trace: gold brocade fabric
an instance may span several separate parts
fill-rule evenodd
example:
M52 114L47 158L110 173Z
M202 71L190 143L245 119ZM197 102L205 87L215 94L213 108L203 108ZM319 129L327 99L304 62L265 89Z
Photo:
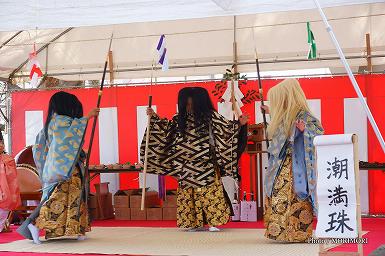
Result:
M55 238L65 236L72 236L85 235L85 232L90 231L90 227L87 208L85 203L81 201L80 214L78 212L81 193L81 178L79 174L79 169L76 167L73 172L72 176L69 180L59 184L54 190L47 202L41 208L39 216L36 220L36 225L37 227L46 231L46 239Z
M311 203L308 199L302 200L297 198L293 186L292 163L291 154L288 154L280 172L277 176L273 186L273 189L271 198L266 198L266 203L265 207L266 209L264 218L266 230L265 235L268 238L280 241L289 242L306 242L312 235L313 211Z
M219 226L228 223L230 219L230 209L225 199L222 183L217 179L212 185L196 188L178 189L177 202L177 226L181 228L195 228L202 227L206 224L210 226Z

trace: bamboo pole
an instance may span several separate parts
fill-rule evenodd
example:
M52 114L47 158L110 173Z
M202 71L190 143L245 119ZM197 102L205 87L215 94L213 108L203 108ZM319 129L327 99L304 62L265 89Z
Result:
M150 131L151 117L152 116L148 115L147 124L146 134L145 153L144 159L143 178L142 192L141 203L141 210L143 211L145 207L145 202L146 184L146 180L148 164L148 149L149 145ZM153 76L154 64L152 64L151 78L151 82L150 93L148 100L148 107L151 108L152 106L152 98L151 91L153 80Z
M97 121L97 117L95 117L93 121L93 124L90 139L89 146L88 148L86 161L84 179L83 184L83 188L85 188L85 186L89 180L89 166L90 158L93 142L93 140L95 133ZM107 52L107 54L104 66L104 70L98 95L97 103L96 107L98 108L100 107L101 99L103 92L104 83L107 69L108 59L108 54L111 48L113 35L111 35L110 43L109 44L109 48ZM87 203L88 198L86 197L85 199Z

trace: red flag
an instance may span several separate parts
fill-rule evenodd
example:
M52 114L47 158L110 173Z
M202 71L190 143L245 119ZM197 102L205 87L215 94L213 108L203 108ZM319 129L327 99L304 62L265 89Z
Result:
M34 73L36 73L38 77L41 77L43 74L40 68L40 67L35 64L34 63L31 69L30 74L29 76L31 80L33 77Z

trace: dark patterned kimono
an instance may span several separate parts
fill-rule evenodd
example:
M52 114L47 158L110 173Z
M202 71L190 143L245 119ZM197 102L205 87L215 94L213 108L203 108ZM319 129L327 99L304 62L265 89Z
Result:
M152 116L151 121L147 173L174 176L179 182L177 201L177 226L183 228L197 228L207 224L211 226L225 225L229 220L230 214L230 207L225 198L225 193L220 179L220 175L230 175L238 179L238 138L240 130L239 122L228 121L217 112L213 112L210 121L197 126L192 115L187 117L185 134L181 133L178 127L178 115L171 120L157 118ZM145 136L141 148L141 160L144 162Z

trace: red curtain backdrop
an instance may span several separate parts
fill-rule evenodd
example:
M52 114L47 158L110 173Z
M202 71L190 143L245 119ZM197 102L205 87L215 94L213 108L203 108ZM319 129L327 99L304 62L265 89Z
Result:
M105 88L102 99L101 107L117 107L118 112L119 158L121 163L137 161L137 124L136 107L147 105L150 86L138 86L136 87L119 87ZM336 134L344 132L344 98L358 98L348 77L335 77L331 78L324 78L298 79L308 99L321 99L322 123L327 134ZM25 147L25 111L43 110L45 119L49 100L56 91L50 90L48 91L25 91L12 93L11 127L12 131L12 154L15 155ZM363 76L357 76L357 80L382 134L385 135L385 75L367 75ZM176 113L177 94L180 89L187 86L200 86L205 87L211 92L214 88L215 82L172 84L152 86L153 104L157 106L157 111L160 116L171 118ZM369 171L369 205L371 214L385 213L385 201L383 197L385 193L385 173L380 171ZM385 162L385 156L369 123L368 124L368 161ZM78 96L83 105L85 114L96 105L98 89L72 89L67 91ZM250 185L249 157L245 153L241 162L242 188L248 192ZM122 189L138 187L137 174L121 174L120 183ZM95 164L99 163L99 133L96 131L90 163ZM255 107L253 103L242 108L244 113L248 113L251 117L251 123L255 123ZM263 85L265 97L268 90L282 80L263 80ZM257 81L249 81L241 90L258 89ZM168 188L178 186L175 180L167 178ZM90 129L88 129L84 147L88 148ZM212 94L212 99L215 104L218 100ZM110 131L102 131L107 134Z

